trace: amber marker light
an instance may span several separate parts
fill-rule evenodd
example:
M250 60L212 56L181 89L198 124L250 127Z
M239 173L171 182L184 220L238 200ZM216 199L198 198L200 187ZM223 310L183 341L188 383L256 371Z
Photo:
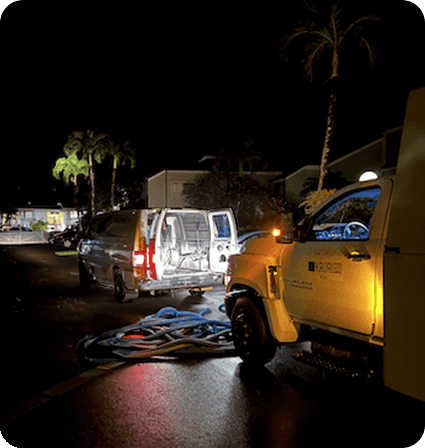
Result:
M282 232L281 231L280 229L273 229L272 234L275 237L280 237Z

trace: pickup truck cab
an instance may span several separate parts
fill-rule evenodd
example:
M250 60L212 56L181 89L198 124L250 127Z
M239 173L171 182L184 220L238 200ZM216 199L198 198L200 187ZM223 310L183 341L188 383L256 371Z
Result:
M312 340L312 351L297 354L299 360L331 370L339 369L351 376L381 377L388 387L425 401L425 373L423 319L425 315L425 213L423 205L423 195L425 191L425 88L411 92L404 127L396 176L352 184L332 195L295 228L279 238L264 238L252 241L244 253L231 256L227 276L226 312L231 319L235 346L242 359L249 364L264 364L273 358L277 345Z
M223 284L229 255L236 252L237 238L236 224L231 209L210 211L189 209L164 209L127 210L98 215L92 222L85 236L79 243L79 261L80 285L86 289L93 281L114 288L118 302L137 297L141 291L150 291L153 295L158 291L167 290L188 289L194 294L202 294L204 289Z

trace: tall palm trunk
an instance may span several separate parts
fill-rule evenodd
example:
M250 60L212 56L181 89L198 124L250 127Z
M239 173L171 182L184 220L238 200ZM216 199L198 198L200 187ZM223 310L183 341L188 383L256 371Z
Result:
M331 78L330 83L331 84L330 89L331 89L330 96L329 106L327 119L326 130L322 154L319 180L318 191L321 191L323 188L324 179L327 173L327 167L329 159L329 154L331 150L333 141L333 136L335 116L336 104L337 97L336 84L337 77Z
M73 176L72 179L74 186L73 204L75 209L77 212L78 219L79 223L79 230L81 231L83 230L81 216L80 218L79 206L78 197L79 191L79 187L78 183L77 176Z
M78 210L78 198L79 188L77 180L77 176L72 176L72 181L74 186L73 199L73 204L75 209Z
M93 154L89 153L89 171L90 175L91 191L91 208L90 206L91 217L94 217L95 213L95 184L94 175L93 160L92 155Z
M114 159L113 165L112 176L111 187L110 206L111 210L113 209L115 200L115 193L116 175L117 167L117 163Z

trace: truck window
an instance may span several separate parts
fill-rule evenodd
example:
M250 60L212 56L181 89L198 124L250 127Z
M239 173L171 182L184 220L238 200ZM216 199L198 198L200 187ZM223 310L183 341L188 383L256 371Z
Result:
M230 225L229 220L227 214L223 214L221 215L214 215L213 217L214 229L214 236L217 238L229 238L231 235Z
M355 191L331 204L317 216L313 218L313 225L308 239L319 241L346 240L367 240L369 237L369 232L372 219L381 190L378 186L368 189Z

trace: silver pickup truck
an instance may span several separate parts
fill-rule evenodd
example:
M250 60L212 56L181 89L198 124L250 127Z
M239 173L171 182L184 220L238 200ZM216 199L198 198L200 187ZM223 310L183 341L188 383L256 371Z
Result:
M156 291L167 290L187 289L194 294L201 294L205 288L222 284L227 269L228 257L237 250L237 231L234 217L231 209L208 211L204 210L163 208L159 209L127 210L99 215L93 220L85 236L78 244L80 284L83 288L87 288L94 282L114 287L116 299L120 302L137 297L140 291L149 291L154 295Z

